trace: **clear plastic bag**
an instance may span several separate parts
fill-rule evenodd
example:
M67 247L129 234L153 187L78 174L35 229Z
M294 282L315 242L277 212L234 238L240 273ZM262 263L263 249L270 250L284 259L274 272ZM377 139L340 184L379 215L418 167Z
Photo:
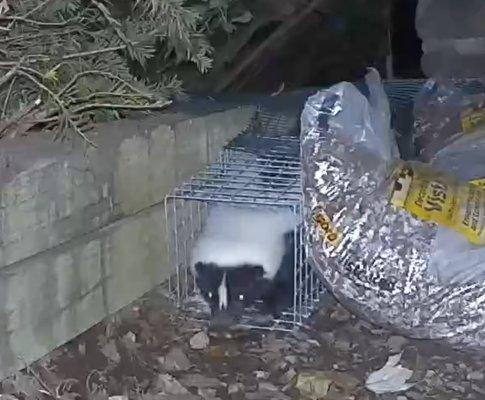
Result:
M485 15L485 9L483 0L468 0L464 1L450 0L419 0L416 15L416 29L422 40L423 55L422 60L422 68L427 76L438 76L444 78L455 77L468 78L481 76L485 68L485 26L483 22Z
M485 243L485 190L466 182L482 175L478 167L475 176L457 173L462 161L471 155L468 150L477 148L478 132L474 142L453 142L456 150L442 149L434 165L401 161L393 149L395 142L389 124L384 128L385 117L373 120L371 116L385 115L378 108L387 101L381 97L378 102L368 100L350 88L350 84L340 83L309 98L302 114L302 156L305 230L310 261L335 297L360 316L405 335L417 338L442 338L459 345L484 346L485 339L485 273L484 246L471 243ZM477 208L479 224L470 226L462 222L468 219ZM390 146L386 152L383 142Z
M439 150L447 146L464 134L470 134L485 125L485 92L483 83L477 80L472 81L456 80L438 80L432 79L427 81L416 100L414 114L415 118L414 131L414 143L420 159L428 163Z

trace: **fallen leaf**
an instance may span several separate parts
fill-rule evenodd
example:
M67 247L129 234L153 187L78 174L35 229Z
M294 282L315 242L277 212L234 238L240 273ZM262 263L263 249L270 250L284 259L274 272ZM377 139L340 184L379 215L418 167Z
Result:
M169 371L184 371L190 369L191 365L190 361L185 354L179 347L175 347L168 353L164 359L163 366Z
M190 340L190 345L192 349L197 350L201 350L207 348L209 344L209 338L205 332L201 331L194 335Z
M296 377L295 388L299 390L302 396L306 397L313 400L318 400L327 395L332 387L335 387L342 391L344 394L348 395L358 386L359 382L356 378L350 375L333 371L316 371L314 372L307 372L301 373Z
M168 374L161 374L157 376L155 384L155 388L159 393L176 395L183 394L189 394L188 390L179 382L172 376Z
M369 375L366 381L366 388L377 394L394 393L407 390L412 387L415 383L405 383L413 374L414 372L398 364L401 358L402 353L392 356L390 356L386 364L381 369L374 372Z
M121 362L121 357L117 349L117 348L116 344L114 340L109 340L101 349L101 351L106 358L115 364L119 364L120 360Z
M131 358L135 358L137 354L138 349L141 347L141 344L136 342L136 336L133 332L129 332L123 336L121 340L121 342L127 351L129 355Z
M180 381L182 384L188 387L207 388L219 387L222 383L219 379L207 377L201 374L189 374L180 379Z

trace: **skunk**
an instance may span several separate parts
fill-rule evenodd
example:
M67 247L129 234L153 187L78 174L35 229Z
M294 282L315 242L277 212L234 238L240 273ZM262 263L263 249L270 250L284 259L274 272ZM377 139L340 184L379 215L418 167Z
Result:
M298 222L295 214L289 208L262 208L222 206L216 206L210 209L205 226L192 251L191 268L202 296L210 307L213 321L228 325L237 322L241 317L245 308L255 306L257 301L262 301L263 308L259 310L266 314L271 314L276 318L286 309L292 305L294 289L294 261L295 257L294 234Z

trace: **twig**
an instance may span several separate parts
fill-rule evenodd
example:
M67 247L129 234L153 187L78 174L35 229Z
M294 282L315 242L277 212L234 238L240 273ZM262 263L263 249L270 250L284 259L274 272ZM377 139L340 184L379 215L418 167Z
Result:
M59 59L62 61L66 61L71 59L83 57L116 51L126 49L125 45L118 46L102 49L83 52L75 53L64 56ZM44 55L39 54L37 55L30 55L28 60L26 60L26 63L34 63L40 61L50 60L55 57ZM3 61L5 62L0 62L0 66L11 66L17 63L13 61Z
M172 100L168 100L163 103L159 104L145 105L127 105L121 104L99 103L95 103L86 105L73 110L72 112L77 114L88 111L96 109L103 109L124 110L122 109L131 110L160 110L165 108L172 104Z
M14 77L21 63L21 61L19 61L1 78L0 79L0 87L1 87L11 79Z
M54 399L57 399L56 395L52 391L48 386L40 377L30 366L23 357L18 357L20 361L24 362L26 372L31 375L36 380L46 393L44 393L50 396Z
M0 39L0 43L8 43L14 41L20 41L33 40L47 35L52 36L71 34L72 33L80 31L77 28L75 29L58 31L54 32L45 32L36 34L28 35L21 35Z
M97 147L77 126L71 118L70 118L68 113L59 97L54 93L46 86L40 82L38 80L28 73L20 70L16 73L28 79L40 88L49 94L57 105L66 119L66 122L71 126L75 133L81 137L86 142L94 147Z
M33 112L41 103L40 99L37 99L36 101L31 104L23 110L19 110L19 112L7 121L2 125L0 127L0 138L4 137L4 132L11 126L19 121L27 115Z
M106 92L97 92L83 98L79 98L67 104L69 105L83 103L93 100L92 99L103 97L110 97L133 98L143 98L148 100L152 100L155 96L135 93L136 94L130 93L126 93Z
M126 36L121 30L120 27L120 23L111 16L109 11L104 4L103 4L96 0L91 0L91 2L100 12L115 31L118 36L126 46L128 49L128 47L132 47L132 45Z
M223 80L215 89L215 93L220 93L232 84L246 68L254 64L255 60L269 50L270 47L283 38L286 34L304 21L308 15L312 13L315 9L328 0L314 0L309 4L298 14L289 20L283 23L261 44L231 72L227 78Z
M161 110L169 106L173 103L171 100L169 100L161 104L141 105L127 105L121 104L99 103L94 103L82 106L72 110L71 111L72 114L81 114L88 111L99 109L126 110L149 111L156 111ZM35 121L35 124L41 124L54 122L60 119L58 115L53 116L41 119Z
M89 75L99 75L104 76L119 82L131 90L137 93L143 94L144 93L119 77L111 73L103 71L93 70L81 72L74 76L58 94L59 98L61 96L73 85L82 77Z
M6 96L4 101L3 106L2 112L0 118L2 120L5 118L7 110L8 102L9 102L13 87L14 84L16 79L16 76L14 76L11 82Z
M59 23L53 22L46 22L38 21L22 17L18 17L14 16L10 17L0 16L0 22L3 21L7 21L16 22L18 21L34 25L48 27L60 27L58 28L64 27L72 23L73 19L63 22ZM8 28L7 26L7 30L11 30Z
M26 18L30 16L36 12L41 9L49 3L53 1L54 0L45 0L45 1L41 3L37 6L32 9L22 16L24 18ZM15 22L16 21L13 21L9 23L7 27L10 29L12 28Z

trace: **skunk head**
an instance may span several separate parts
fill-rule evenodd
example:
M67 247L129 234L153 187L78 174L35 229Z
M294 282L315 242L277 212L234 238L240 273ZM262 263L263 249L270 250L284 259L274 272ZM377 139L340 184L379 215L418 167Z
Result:
M215 264L198 262L195 266L196 276L196 283L204 299L210 306L213 322L223 325L230 325L238 321L246 307L253 305L256 300L259 300L266 291L270 281L264 278L264 269L260 266L243 265L236 267L225 268Z

